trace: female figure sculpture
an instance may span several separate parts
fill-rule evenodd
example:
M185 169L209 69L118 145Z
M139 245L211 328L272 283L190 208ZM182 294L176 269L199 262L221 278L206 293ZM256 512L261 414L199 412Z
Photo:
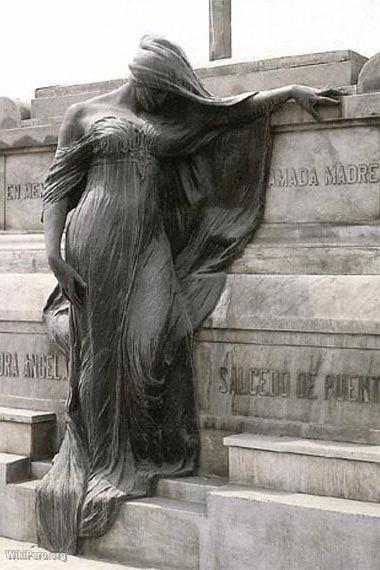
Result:
M337 103L325 93L301 85L222 99L211 96L200 83L181 48L161 37L145 36L131 67L131 78L119 89L69 109L61 129L57 153L46 183L44 197L44 221L48 259L60 285L48 302L45 315L52 335L70 354L70 392L67 405L67 424L62 446L37 493L37 523L40 544L50 550L76 553L79 538L104 534L114 519L121 501L150 494L157 477L190 474L196 470L199 451L199 431L192 382L192 346L194 333L214 307L224 286L223 268L238 255L252 237L262 218L270 154L270 113L292 97L317 118L315 105ZM68 211L73 210L66 234L66 259L61 258L61 239ZM70 336L62 336L61 322L69 312Z

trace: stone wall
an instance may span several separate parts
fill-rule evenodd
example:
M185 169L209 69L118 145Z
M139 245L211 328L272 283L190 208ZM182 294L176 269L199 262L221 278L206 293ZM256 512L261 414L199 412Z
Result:
M379 226L380 200L380 91L358 92L358 85L373 84L373 64L354 52L341 51L253 62L218 62L198 71L209 90L221 95L298 83L316 86L344 86L347 92L340 107L322 108L323 123L316 123L293 103L273 116L274 148L264 223L256 238L229 272L227 287L216 309L198 337L196 356L196 385L203 426L204 450L204 470L224 473L228 459L221 445L222 436L233 431L253 431L367 442L380 441L380 378L379 365L380 329L377 317L377 301L380 288ZM54 283L44 256L40 216L42 184L53 157L62 116L69 105L117 87L123 79L91 84L37 89L30 111L19 103L0 100L0 298L0 404L42 410L54 409L61 419L67 387L65 363L48 343L41 320L41 308Z

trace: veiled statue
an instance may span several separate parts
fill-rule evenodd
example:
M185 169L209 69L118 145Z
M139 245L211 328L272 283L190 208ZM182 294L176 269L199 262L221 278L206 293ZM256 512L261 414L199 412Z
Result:
M37 492L37 525L40 545L52 551L76 553L82 537L99 537L109 529L123 501L152 494L159 477L191 475L197 471L200 448L199 427L193 384L193 336L214 308L225 285L225 269L253 237L263 217L271 151L270 117L273 110L292 98L318 119L315 105L338 103L330 97L336 93L297 86L224 98L212 96L199 81L182 49L164 38L145 35L130 68L131 76L121 88L70 107L62 124L57 152L44 188L44 222L48 260L59 284L48 300L44 316L51 338L67 353L69 364L69 391L64 439L51 467ZM61 257L61 240L66 223L65 256Z

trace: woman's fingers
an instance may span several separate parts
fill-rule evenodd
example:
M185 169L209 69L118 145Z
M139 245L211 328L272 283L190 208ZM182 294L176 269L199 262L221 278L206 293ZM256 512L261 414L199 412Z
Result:
M73 299L71 298L69 293L67 289L65 288L61 288L62 294L63 292L64 297L68 299L70 303L74 304L73 301Z
M82 288L86 288L87 286L86 282L83 279L73 268L72 270L73 276L74 278L79 284Z
M339 105L340 103L341 102L337 100L330 97L324 96L320 96L320 94L317 98L317 104L326 105Z
M337 88L327 88L318 91L318 95L322 96L331 97L337 97L344 96L349 94L346 90Z
M62 292L66 298L70 301L70 303L76 306L80 306L82 302L76 291L75 282L74 278L73 278L71 279L70 279L66 286L67 287L62 287Z
M303 105L304 109L317 121L321 123L322 119L319 113L315 108L316 101L313 102L309 101L308 103L309 104Z
M81 305L81 302L75 290L75 286L74 285L70 287L70 296L72 300L71 302L77 307Z

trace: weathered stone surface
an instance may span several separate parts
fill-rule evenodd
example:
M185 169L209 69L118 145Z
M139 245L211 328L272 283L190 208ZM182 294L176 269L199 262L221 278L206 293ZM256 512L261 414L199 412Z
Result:
M270 89L285 85L298 83L318 87L333 86L337 87L355 85L360 70L367 59L351 51L337 51L317 54L312 54L254 61L232 62L228 60L221 60L206 67L198 69L197 73L209 90L217 95L224 96L240 93L246 91L256 91ZM58 86L36 89L36 97L32 102L32 118L45 118L63 115L66 109L73 103L80 102L119 87L124 83L125 79L68 86Z
M5 197L5 156L0 155L0 230L4 230L5 222L5 205L4 201Z
M352 70L348 84L356 82L360 70L368 59L350 50L342 50L340 51L334 51L318 53L267 59L263 60L249 60L240 62L228 60L209 63L206 67L198 68L195 72L203 79L210 77L225 75L238 75L268 71L285 70L299 67L303 68L308 67L315 70L316 66L337 63L351 62ZM79 94L83 92L105 92L120 87L127 79L122 79L110 80L106 81L71 85L60 85L37 88L35 94L35 98L50 97L55 97Z
M380 91L380 53L377 53L366 62L359 73L357 85L359 93L375 91Z
M331 274L379 274L380 268L379 249L380 237L380 225L359 226L325 225L263 224L252 243L248 246L242 256L228 269L228 273ZM51 271L47 262L43 233L24 234L5 233L0 236L0 273L48 273Z
M336 244L330 246L326 245L286 244L260 245L254 243L247 247L243 255L229 268L229 273L286 274L358 274L380 274L380 247L366 246L368 247L343 246Z
M19 234L11 233L4 233L0 235L0 273L50 273L50 269L48 265L45 247L44 237L42 233L23 233Z
M72 570L164 570L162 569L154 568L128 566L100 560L87 559L81 556L73 556L62 553L50 553L45 550L27 542L13 540L8 538L0 537L0 567L4 570L18 570L26 566L30 570L38 570L41 566L41 561L44 568L51 570L62 570L62 562L67 562L67 566ZM18 553L30 556L29 560L25 557L24 561L17 562L17 557ZM10 558L9 553L14 553L15 559Z
M48 297L57 282L52 274L30 274L2 273L0 276L0 321L18 321L35 322L40 323L42 320L42 310Z
M148 565L152 568L158 566L162 568L177 568L183 570L199 568L203 570L211 570L208 563L209 558L208 529L205 505L198 502L190 502L155 497L126 502L122 507L121 511L111 530L101 538L85 540L81 555L116 561L126 564ZM13 483L0 487L0 500L5 517L0 516L0 535L36 543L35 514L35 492L39 479L18 483ZM200 492L194 488L197 484L194 479L192 494L203 493L207 484L199 484ZM213 483L212 488L217 488Z
M358 222L377 219L379 215L379 200L380 164L378 158L380 151L380 130L374 127L353 127L349 129L330 129L326 123L325 128L314 130L304 130L296 132L281 132L275 137L270 180L266 199L265 220L269 222Z
M284 245L289 245L307 244L316 246L322 244L326 246L334 244L339 244L342 246L377 246L380 241L380 225L376 223L370 224L365 223L352 225L345 224L323 223L309 223L299 224L295 223L283 224L274 224L264 223L260 227L251 245L272 245L280 243Z
M196 352L196 384L199 407L203 417L203 425L213 442L213 454L218 455L218 441L212 430L251 431L360 442L379 443L380 417L380 378L377 373L380 363L380 340L376 304L380 282L378 276L246 275L234 275L228 277L227 286L216 309L198 337Z
M237 487L213 492L208 497L212 549L209 556L215 569L222 570L272 570L304 570L310 568L317 570L377 570L380 565L380 555L378 545L380 538L380 509L378 504L298 494L245 489Z
M41 208L43 185L45 179L53 158L53 154L50 150L46 152L36 152L28 154L7 154L5 162L5 228L8 230L42 230L41 215Z
M372 93L358 94L351 96L342 97L342 116L347 119L352 119L366 117L370 117L373 119L380 114L380 93Z
M20 125L22 120L30 118L30 104L24 103L17 99L12 99L5 97L0 97L0 129L8 128L12 128L16 127Z
M217 429L207 429L207 425L204 425L201 431L201 449L199 471L202 474L223 477L228 477L228 452L226 448L223 444L223 438L232 432L223 429L223 425L217 427Z
M169 499L206 504L208 493L227 484L227 480L220 478L213 478L201 476L174 479L161 479L158 483L156 493L160 497Z
M52 151L57 143L58 133L62 118L56 119L52 118L48 122L45 118L43 124L25 121L25 125L17 128L0 130L0 150L2 151L12 149L26 149L38 147L47 147L47 149Z
M33 118L46 119L52 117L59 117L63 116L68 107L73 104L88 100L93 97L100 95L104 92L102 91L91 91L69 95L65 95L57 97L43 97L32 100L31 105L31 117Z
M102 557L125 563L137 563L168 566L185 570L199 568L200 560L200 536L206 522L205 507L201 505L159 498L148 498L140 500L128 502L124 504L113 526L107 534L100 538L84 541L83 554L93 556Z
M226 287L212 315L205 323L205 328L224 329L308 332L354 334L380 334L380 324L377 317L377 298L380 292L380 278L375 275L236 275L228 275Z
M56 436L55 429L55 414L30 410L24 410L0 408L0 452L26 456L37 459L43 457L50 457L54 450Z
M65 399L67 391L67 369L65 360L49 343L43 325L39 331L30 331L23 329L22 322L18 328L11 333L3 331L0 322L0 394L20 398L28 398L38 404L45 399L61 401Z
M38 480L28 480L28 481L16 483L11 483L5 486L0 486L0 500L1 506L0 527L0 536L2 536L33 543L37 542L36 530L35 497L36 486L38 485Z
M30 462L30 475L32 479L39 479L43 478L50 468L51 468L52 462L49 458L45 460L39 460L41 461L35 460Z
M214 420L216 430L240 429L262 433L273 433L332 439L347 441L379 442L380 417L378 395L380 377L375 374L378 367L379 352L374 350L345 349L305 346L250 344L233 342L208 342L198 343L196 354L196 382L199 406L204 415L221 421ZM241 423L228 422L236 418ZM213 427L210 422L205 427Z
M267 488L282 491L286 491L380 503L380 446L373 446L299 439L283 437L274 437L250 434L241 434L226 437L223 442L229 449L230 483Z
M30 474L30 458L25 456L6 453L0 453L0 484L6 484L20 480L24 480L28 478Z
M58 420L55 447L59 444L64 426L64 404L67 394L67 366L64 357L49 343L42 320L42 309L54 285L54 280L51 274L3 274L0 277L0 406L33 410L56 412Z

